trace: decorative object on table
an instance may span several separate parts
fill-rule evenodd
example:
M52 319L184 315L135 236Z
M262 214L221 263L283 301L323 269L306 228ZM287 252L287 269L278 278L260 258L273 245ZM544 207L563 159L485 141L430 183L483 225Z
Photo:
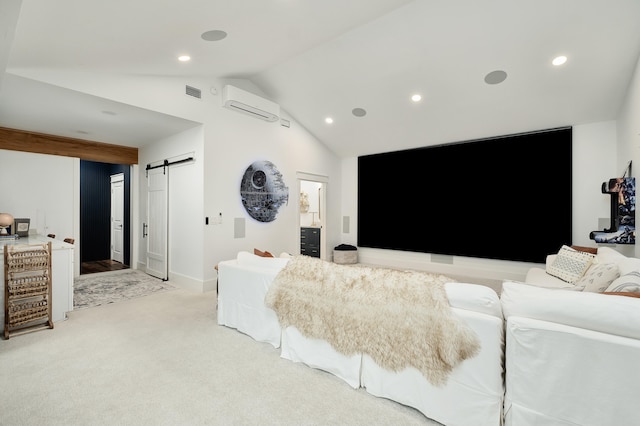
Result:
M308 194L304 192L300 192L300 212L303 213L307 213L309 209L309 201Z
M0 235L10 235L11 232L6 230L9 229L10 231L12 224L13 226L14 219L12 215L8 213L0 213Z
M627 171L631 174L631 163L630 161L628 167L622 178L612 178L607 182L603 182L601 188L602 194L609 194L611 197L611 210L610 227L601 231L591 231L589 238L595 240L596 243L621 244L635 244L635 178L630 177L626 177Z
M51 242L44 244L20 245L12 245L6 246L4 252L5 312L4 335L5 339L9 339L11 332L21 332L38 327L54 328L52 317L52 293Z
M240 192L243 205L250 216L255 219L261 222L269 222L274 221L280 207L288 202L288 188L285 184L280 173L274 164L269 161L256 161L247 168L242 178Z
M320 226L320 223L316 222L316 214L318 214L318 212L313 211L312 214L312 224L311 222L310 226L315 227Z
M28 218L15 218L14 221L14 234L16 234L20 237L26 237L29 235L30 223L30 219Z

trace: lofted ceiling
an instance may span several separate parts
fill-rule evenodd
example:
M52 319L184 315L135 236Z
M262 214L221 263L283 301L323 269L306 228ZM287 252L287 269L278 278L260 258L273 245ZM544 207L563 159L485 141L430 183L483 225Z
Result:
M323 0L110 0L0 0L0 66L6 69L0 80L0 126L139 147L197 124L190 121L110 101L45 83L51 73L79 72L106 75L169 76L248 80L339 156L352 156L616 119L640 54L640 0ZM484 77L495 71L505 71L507 78L499 84L487 84ZM225 31L226 39L206 41L200 35L211 30ZM119 126L109 125L108 115L116 110L123 119ZM550 61L560 54L569 58L563 66L553 66ZM192 56L185 64L176 59L182 53ZM409 99L416 92L423 96L418 103ZM366 112L364 116L353 115L355 107Z

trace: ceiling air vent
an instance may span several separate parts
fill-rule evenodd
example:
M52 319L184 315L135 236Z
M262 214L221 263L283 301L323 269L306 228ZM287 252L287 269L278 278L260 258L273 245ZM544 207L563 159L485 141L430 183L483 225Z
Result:
M185 91L186 95L188 95L196 98L201 99L201 90L191 86L187 85L186 84Z

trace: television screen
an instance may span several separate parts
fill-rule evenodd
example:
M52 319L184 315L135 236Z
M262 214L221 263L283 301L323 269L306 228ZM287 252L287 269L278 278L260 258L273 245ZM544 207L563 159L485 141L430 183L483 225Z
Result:
M362 156L358 158L358 246L364 247L461 256L543 263L547 254L556 252L564 244L570 245L572 241L572 128L562 128L409 150Z

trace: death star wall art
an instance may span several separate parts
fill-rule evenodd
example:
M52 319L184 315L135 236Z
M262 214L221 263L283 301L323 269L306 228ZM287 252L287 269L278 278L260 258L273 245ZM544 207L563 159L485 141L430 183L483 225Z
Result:
M280 207L288 203L288 189L275 165L269 161L256 161L249 166L244 173L241 183L240 193L243 205L246 210L251 217L261 222L271 222L275 220Z

